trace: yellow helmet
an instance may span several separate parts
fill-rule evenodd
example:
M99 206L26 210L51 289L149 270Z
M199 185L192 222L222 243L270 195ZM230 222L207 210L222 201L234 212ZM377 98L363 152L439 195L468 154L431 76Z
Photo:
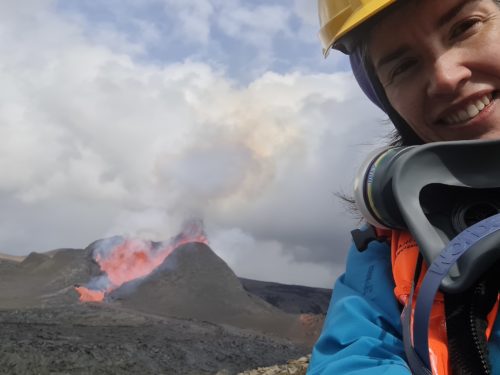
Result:
M320 30L319 34L323 49L323 53L326 58L331 47L345 52L349 49L345 40L339 40L345 35L374 16L382 10L397 0L318 0L318 7L320 22Z

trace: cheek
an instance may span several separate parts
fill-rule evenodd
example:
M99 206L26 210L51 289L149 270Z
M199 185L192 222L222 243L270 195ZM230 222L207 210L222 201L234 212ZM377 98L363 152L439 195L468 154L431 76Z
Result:
M424 98L422 94L422 88L417 86L419 84L414 84L409 88L402 90L398 90L388 91L386 94L391 105L413 130L424 142L428 142L434 140L435 136L430 128L426 124L424 109Z
M419 108L422 108L422 98L419 94L419 88L417 88L417 85L412 85L406 89L396 90L387 90L387 96L392 107L396 110L403 119L410 124L418 123L422 121L423 117Z
M500 78L500 48L498 48L500 33L500 16L497 16L495 23L481 34L481 40L469 48L470 53L469 58L473 61L483 65L489 71L484 73L495 75Z

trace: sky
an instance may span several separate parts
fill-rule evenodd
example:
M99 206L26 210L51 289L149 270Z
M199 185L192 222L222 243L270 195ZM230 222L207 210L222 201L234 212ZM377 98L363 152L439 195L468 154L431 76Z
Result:
M22 0L0 2L0 252L19 255L59 248L83 248L95 240L119 234L158 241L175 237L185 219L202 218L212 248L240 277L329 288L342 271L350 241L350 230L359 224L335 194L350 194L356 170L369 151L384 143L384 137L389 131L383 114L363 96L349 70L347 58L338 52L324 60L319 42L316 2L311 0Z

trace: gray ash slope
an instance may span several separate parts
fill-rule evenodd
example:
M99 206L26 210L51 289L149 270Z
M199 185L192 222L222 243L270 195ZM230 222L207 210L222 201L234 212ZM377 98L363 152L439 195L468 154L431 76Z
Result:
M80 304L74 284L85 284L100 272L91 254L100 241L96 241L85 249L61 249L42 254L32 253L21 262L8 260L0 261L0 367L0 373L19 374L49 373L94 374L213 374L223 369L231 374L251 368L282 363L310 352L312 342L318 331L303 323L298 315L284 312L248 291L228 266L205 244L189 244L181 247L168 257L160 268L140 284L131 283L115 291L105 304ZM283 293L284 298L290 298L290 294Z
M94 276L98 275L100 271L98 265L93 261L91 249L59 249L50 255L32 252L22 262L4 261L0 262L0 308L24 308L42 306L53 304L76 303L79 297L72 287L76 284L82 284L87 282Z
M144 312L173 317L182 317L252 329L284 337L297 338L301 336L300 328L297 324L297 316L283 312L260 298L246 291L237 277L227 264L212 251L207 245L200 243L189 243L178 248L166 258L162 265L151 275L140 283L134 282L126 283L111 294L109 300L124 307L137 309Z

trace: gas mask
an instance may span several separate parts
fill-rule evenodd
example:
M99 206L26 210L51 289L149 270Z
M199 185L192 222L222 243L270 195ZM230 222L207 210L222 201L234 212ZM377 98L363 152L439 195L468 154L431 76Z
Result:
M463 291L473 284L481 274L500 258L500 229L500 200L500 141L474 141L439 142L416 146L390 148L373 153L362 165L355 181L355 200L359 209L368 222L376 227L390 229L405 229L411 232L417 243L425 261L430 265L440 256L445 247L456 246L457 239L465 241L463 246L473 246L453 264L441 282L440 287L444 292L457 293Z

